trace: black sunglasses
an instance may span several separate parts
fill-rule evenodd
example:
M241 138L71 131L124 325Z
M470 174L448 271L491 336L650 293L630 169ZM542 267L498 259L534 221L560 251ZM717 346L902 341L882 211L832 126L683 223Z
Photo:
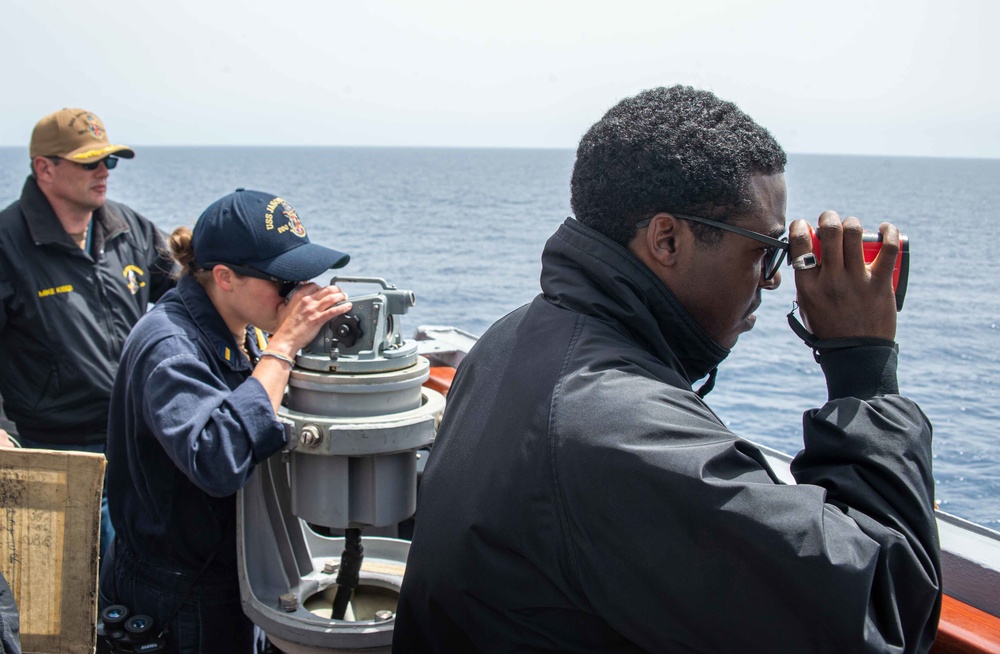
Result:
M701 223L750 238L771 246L766 250L762 265L764 273L764 280L770 280L775 275L789 248L789 245L785 236L778 239L722 222L701 217L669 212L673 217L693 222ZM649 218L634 223L637 228L646 227L653 218Z
M218 265L224 265L240 275L275 282L278 287L278 295L282 298L287 298L296 287L299 286L300 282L280 279L269 274L251 267L243 266L228 263L218 262L206 264L206 269L210 269Z
M119 158L114 156L109 156L94 162L86 163L80 163L67 160L81 167L85 170L90 171L96 170L100 165L103 162L108 170L114 169L117 165ZM59 161L63 158L57 157L46 157L55 162Z

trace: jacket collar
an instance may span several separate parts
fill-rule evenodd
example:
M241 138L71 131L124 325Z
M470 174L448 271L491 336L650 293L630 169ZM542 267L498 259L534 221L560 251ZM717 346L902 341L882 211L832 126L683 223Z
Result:
M547 242L542 255L541 283L543 294L554 303L613 325L618 329L649 349L664 362L680 369L691 383L709 374L723 361L730 351L720 346L707 336L667 287L652 271L628 250L605 236L569 217Z
M254 366L241 353L233 336L204 289L192 276L185 275L178 282L176 289L178 296L210 347L214 355L222 364L235 371L250 371ZM250 325L247 329L250 352L254 358L258 358L261 350L266 346L266 339L260 330Z
M23 187L20 204L29 234L36 245L50 245L82 252L67 233L60 222L47 198L38 186L34 177L29 175ZM98 248L118 235L129 231L129 226L113 203L107 203L93 212L92 223L95 230L93 236Z

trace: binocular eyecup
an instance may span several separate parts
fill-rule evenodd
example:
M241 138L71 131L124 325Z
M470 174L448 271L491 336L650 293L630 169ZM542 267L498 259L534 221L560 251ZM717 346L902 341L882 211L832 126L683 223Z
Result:
M98 637L102 639L110 652L117 654L126 654L156 652L164 649L166 643L164 638L154 630L155 622L151 616L143 614L132 615L127 607L119 604L106 607L101 612L97 627Z

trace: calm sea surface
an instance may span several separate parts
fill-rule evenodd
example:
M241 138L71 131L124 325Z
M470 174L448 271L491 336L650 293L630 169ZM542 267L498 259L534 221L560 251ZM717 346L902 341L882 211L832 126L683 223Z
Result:
M569 180L574 154L568 150L337 148L235 148L147 147L112 171L109 196L133 207L167 231L179 225L192 225L207 204L240 186L280 194L296 208L314 241L350 252L353 260L343 274L380 277L416 293L417 304L406 317L408 334L420 324L451 324L478 334L503 315L538 293L539 255L546 239L569 213ZM872 230L884 219L895 223L910 237L911 271L905 306L899 318L901 392L918 401L935 426L934 462L938 496L943 510L1000 530L1000 255L1000 160L978 160L792 155L786 175L789 189L788 217L815 220L825 208L858 216ZM765 295L754 331L744 335L722 368L709 402L735 433L791 454L801 448L801 412L826 400L823 378L808 349L790 332L785 321L795 291L788 273L781 288ZM18 196L29 166L26 148L0 148L0 202L4 207Z

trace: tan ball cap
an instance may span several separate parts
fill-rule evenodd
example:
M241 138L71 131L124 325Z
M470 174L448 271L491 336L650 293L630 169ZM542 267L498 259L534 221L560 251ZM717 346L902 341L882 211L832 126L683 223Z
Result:
M79 163L92 163L113 154L125 158L134 158L134 152L129 146L110 144L103 124L95 114L79 108L64 108L41 119L34 128L30 143L29 154L32 159L38 156L55 156Z

